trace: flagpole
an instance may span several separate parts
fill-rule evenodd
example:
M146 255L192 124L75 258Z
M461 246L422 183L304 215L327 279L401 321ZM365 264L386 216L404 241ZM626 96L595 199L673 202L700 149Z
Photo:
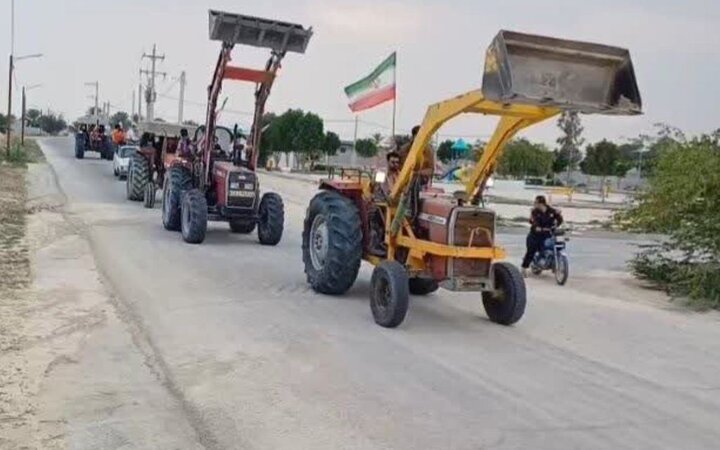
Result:
M392 139L394 140L395 135L396 131L396 116L397 94L398 89L397 84L397 52L395 52L395 64L393 72L393 83L395 87L395 93L393 101L393 105L392 128Z
M353 152L351 158L351 167L355 167L357 163L357 159L356 147L358 131L358 122L359 122L358 118L358 114L355 114L354 136L353 143Z

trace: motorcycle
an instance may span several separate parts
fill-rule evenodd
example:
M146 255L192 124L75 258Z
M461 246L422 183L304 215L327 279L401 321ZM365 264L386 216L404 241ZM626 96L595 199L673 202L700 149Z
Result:
M569 261L566 252L566 247L569 240L565 235L565 232L561 230L554 230L552 237L545 240L542 250L535 255L531 264L531 270L534 275L539 275L545 271L552 271L556 280L557 284L561 286L565 285L569 276Z

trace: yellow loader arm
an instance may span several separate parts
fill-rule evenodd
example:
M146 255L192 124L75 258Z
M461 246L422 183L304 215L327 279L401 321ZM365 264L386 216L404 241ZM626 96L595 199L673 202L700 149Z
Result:
M521 130L555 116L564 110L572 110L590 114L631 115L641 114L641 100L629 52L622 48L504 31L500 31L487 50L482 88L436 104L429 107L390 197L389 203L396 206L412 180L413 174L422 161L424 148L429 144L432 137L442 125L461 114L467 113L500 116L496 129L466 185L467 198L473 199L480 195L478 191L492 174L506 144Z

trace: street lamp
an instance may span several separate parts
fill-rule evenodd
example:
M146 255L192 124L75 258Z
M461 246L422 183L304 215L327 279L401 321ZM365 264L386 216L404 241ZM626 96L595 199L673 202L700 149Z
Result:
M31 90L42 86L42 84L36 84L29 86L23 86L22 93L22 103L21 126L21 145L24 145L25 132L26 116L26 92Z
M14 69L14 62L34 58L39 58L43 56L42 53L26 55L15 58L12 52L9 56L9 67L8 90L7 132L6 141L6 151L8 159L10 155L11 137L11 131L12 99L12 85Z

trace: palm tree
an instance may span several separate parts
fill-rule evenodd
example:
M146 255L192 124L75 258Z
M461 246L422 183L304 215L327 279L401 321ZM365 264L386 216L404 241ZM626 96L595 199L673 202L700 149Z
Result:
M376 146L376 147L381 148L381 143L384 141L385 137L380 133L373 133L375 134L371 135L371 139Z

